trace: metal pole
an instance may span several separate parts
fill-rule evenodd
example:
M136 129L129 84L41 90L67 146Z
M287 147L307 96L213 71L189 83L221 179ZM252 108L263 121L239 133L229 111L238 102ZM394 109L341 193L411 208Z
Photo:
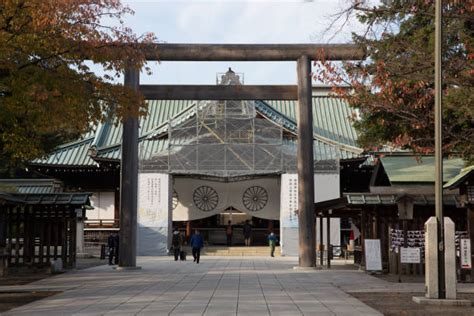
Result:
M298 94L297 119L297 130L298 134L297 147L298 196L298 216L299 228L298 232L299 242L299 267L316 267L315 230L314 191L314 172L313 141L312 104L311 67L311 62L309 56L301 56L297 62Z
M138 117L126 117L123 123L123 135L121 153L122 157L121 161L120 198L120 227L119 250L119 267L130 268L136 267L137 219L137 201L138 179ZM125 72L124 85L128 86L134 90L138 90L139 82L139 69L127 68Z
M443 300L446 296L445 289L444 242L443 192L443 166L442 143L442 0L437 0L435 10L435 167L435 203L436 215L438 222L438 270L439 298Z

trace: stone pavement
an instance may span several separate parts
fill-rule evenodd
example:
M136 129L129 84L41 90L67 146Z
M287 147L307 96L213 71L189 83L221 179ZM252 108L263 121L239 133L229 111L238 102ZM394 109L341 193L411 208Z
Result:
M181 262L174 262L171 257L140 257L138 263L143 269L132 271L116 271L107 266L101 266L84 270L75 271L45 279L23 286L17 286L15 290L59 290L65 292L9 311L4 315L262 315L382 315L345 292L365 290L375 291L406 290L422 290L423 284L412 285L389 283L356 270L320 270L310 271L292 270L297 263L297 258L227 257L208 257L204 256L200 264L196 264L191 261Z

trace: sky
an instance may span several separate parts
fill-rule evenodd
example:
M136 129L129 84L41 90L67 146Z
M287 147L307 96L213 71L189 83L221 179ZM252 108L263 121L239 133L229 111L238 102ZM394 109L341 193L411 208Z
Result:
M287 43L345 43L351 41L351 31L360 29L361 25L356 21L351 21L346 28L331 39L335 31L324 34L324 30L331 20L331 16L339 11L347 0L272 0L152 0L122 0L123 3L135 11L135 15L126 17L126 24L138 34L153 31L159 42L176 43L248 43L252 44ZM143 73L140 79L142 84L216 84L216 74L224 72L231 66L234 71L244 74L244 84L296 84L296 62L163 62L150 64L153 73L150 77Z

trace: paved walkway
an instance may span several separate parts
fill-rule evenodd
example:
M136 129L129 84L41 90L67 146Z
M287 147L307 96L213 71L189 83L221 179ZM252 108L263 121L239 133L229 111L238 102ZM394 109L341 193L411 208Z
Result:
M424 284L412 285L400 285L386 282L358 271L342 270L323 270L309 271L292 270L297 262L295 258L219 257L203 257L200 264L195 264L191 261L183 262L175 262L169 257L142 257L137 261L143 270L129 271L114 271L108 265L68 273L39 281L28 285L15 287L16 289L59 290L63 293L32 303L10 311L6 315L184 315L379 315L381 314L345 292L361 289L375 291L404 290L422 290Z

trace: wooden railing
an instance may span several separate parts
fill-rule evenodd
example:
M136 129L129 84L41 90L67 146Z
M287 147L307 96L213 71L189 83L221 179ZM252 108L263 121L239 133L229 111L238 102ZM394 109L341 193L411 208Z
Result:
M120 223L118 219L87 219L84 224L85 228L118 228Z

